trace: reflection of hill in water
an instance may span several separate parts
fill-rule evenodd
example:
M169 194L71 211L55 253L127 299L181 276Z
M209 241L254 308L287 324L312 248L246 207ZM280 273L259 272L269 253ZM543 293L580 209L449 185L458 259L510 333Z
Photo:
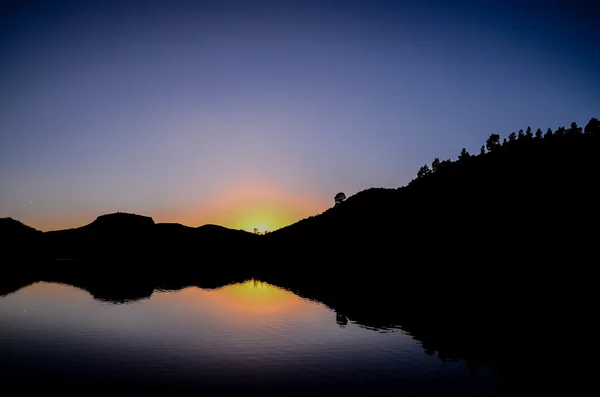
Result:
M153 284L151 280L113 279L98 277L75 277L71 273L62 277L44 277L28 280L16 280L12 282L4 278L0 283L0 295L5 296L15 292L22 288L39 281L65 284L84 290L97 300L114 304L132 303L150 298L154 292L178 291L190 287L195 287L207 290L219 289L235 283L241 283L248 280L248 277L228 278L207 276L198 281L182 282L173 281ZM336 313L336 321L338 325L343 327L350 323L356 324L364 328L379 332L392 331L401 329L407 332L416 339L422 341L426 353L438 352L439 357L443 359L468 359L460 349L456 349L450 354L451 350L439 345L426 333L420 333L420 329L405 328L401 321L401 316L392 316L393 306L384 302L366 301L359 305L352 307L352 301L343 299L343 295L337 294L319 286L308 285L304 288L297 284L269 283L279 289L283 289L300 297L324 304ZM258 287L260 282L256 281Z
M205 290L218 290L236 284L248 285L258 289L266 286L291 293L301 298L323 304L336 312L338 324L345 325L351 322L368 329L379 331L398 329L398 325L390 323L373 321L362 322L338 313L335 307L329 302L307 291L307 293L281 285L272 284L267 282L245 277L235 278L208 278L204 281L179 283L175 282L167 283L163 282L155 285L150 283L130 280L110 280L94 278L56 277L45 277L27 280L13 280L5 279L0 282L0 298L6 297L37 282L47 282L68 285L79 289L91 295L94 299L102 302L115 304L132 303L150 298L154 292L177 292L187 288L193 287Z
M154 284L147 282L137 282L133 280L108 280L100 278L74 277L44 277L26 280L25 279L15 280L4 280L0 281L0 298L11 294L36 282L53 282L72 286L82 290L88 293L95 299L103 302L115 304L132 303L150 298L154 292L161 292L178 291L190 287L197 287L206 290L218 289L233 283L244 281L245 279L224 280L220 279L215 279L199 283L162 283Z
M96 300L114 304L132 303L150 298L154 292L174 292L191 287L195 287L205 290L211 290L220 289L232 284L242 283L250 279L246 277L228 279L207 277L206 281L178 283L174 282L168 283L161 283L154 285L148 282L138 282L131 280L104 280L96 278L54 277L45 277L36 279L11 281L5 279L0 282L0 298L11 294L36 282L53 282L72 286L87 292ZM263 283L292 293L302 298L314 301L323 304L337 313L336 320L340 326L347 325L350 321L364 328L376 331L396 330L402 327L398 324L391 322L384 317L384 312L374 307L369 310L369 315L362 315L357 310L346 313L344 304L333 299L328 299L325 294L321 294L307 286L306 291L304 291L296 285L292 287L281 284L273 284L252 279L256 287ZM344 311L340 311L340 307L344 307Z

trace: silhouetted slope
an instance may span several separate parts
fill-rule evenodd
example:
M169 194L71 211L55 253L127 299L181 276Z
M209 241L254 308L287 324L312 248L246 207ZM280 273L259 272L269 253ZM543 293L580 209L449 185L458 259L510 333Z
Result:
M397 261L399 258L426 261L442 258L447 261L470 262L486 259L494 261L516 255L518 259L539 259L540 255L555 259L557 255L567 255L570 259L574 253L566 248L566 243L576 243L579 248L591 242L589 230L598 216L596 205L597 194L599 134L590 128L587 133L566 132L559 136L552 134L542 138L524 138L509 142L494 149L488 153L446 163L434 172L412 181L408 186L397 189L370 189L359 193L324 213L271 233L266 238L280 245L290 243L298 248L297 252L310 254L311 247L318 246L320 254L331 253L329 260L359 258L366 260L373 256Z
M2 250L0 257L6 260L29 260L39 258L41 255L40 248L42 232L11 218L0 218L0 240L2 244Z
M15 239L29 238L38 236L41 232L31 227L26 225L19 221L9 217L7 218L0 218L0 231L2 239Z

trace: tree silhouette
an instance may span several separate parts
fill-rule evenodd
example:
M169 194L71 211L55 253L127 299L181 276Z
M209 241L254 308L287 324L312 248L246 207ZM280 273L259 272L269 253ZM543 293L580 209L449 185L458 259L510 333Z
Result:
M431 173L431 171L426 163L425 165L420 168L417 174L417 178L420 179Z
M452 163L453 162L449 159L448 159L440 162L438 169L442 169L446 167Z
M440 162L439 158L435 157L432 163L432 172L437 172L439 170L440 166Z
M536 131L535 136L536 139L541 139L543 135L543 133L541 129L539 127Z
M500 135L496 133L490 135L485 144L481 146L480 155L485 155L486 153L495 152L501 147L508 146L499 153L510 153L522 146L523 141L534 141L549 140L548 144L553 145L554 140L564 136L574 137L595 136L600 135L600 121L596 118L592 118L584 128L579 127L575 122L571 123L569 128L560 127L554 132L549 127L545 134L539 127L533 134L531 126L528 126L525 131L521 128L518 133L512 132L501 141ZM453 163L451 159L441 161L439 157L435 157L430 166L426 164L419 168L416 179L421 179L430 174L438 172ZM474 155L469 154L465 147L463 148L458 157L458 162L463 162L470 158L476 159ZM513 146L517 141L522 142ZM336 205L340 203L336 199Z
M342 203L346 198L346 197L345 193L341 192L337 194L336 195L334 198L335 206L336 206Z
M600 123L598 119L596 118L592 118L585 127L584 132L593 136L595 136L600 135Z
M582 128L577 126L577 124L576 122L572 122L568 132L569 135L581 135L582 133Z
M499 147L500 147L500 138L499 134L491 134L487 141L486 142L486 147L488 152L491 152L495 150Z

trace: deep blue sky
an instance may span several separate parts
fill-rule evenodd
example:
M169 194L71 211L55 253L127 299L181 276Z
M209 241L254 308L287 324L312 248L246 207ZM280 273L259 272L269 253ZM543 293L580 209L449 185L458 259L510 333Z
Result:
M338 190L350 195L371 186L398 187L412 180L420 166L436 157L455 159L462 147L476 153L490 133L506 134L528 126L555 129L575 121L582 125L600 113L600 49L599 10L591 2L431 1L310 1L248 2L154 1L3 2L0 20L0 216L11 216L42 230L82 225L103 213L121 211L147 214L159 221L174 221L192 225L215 223L237 228L276 228L328 208Z

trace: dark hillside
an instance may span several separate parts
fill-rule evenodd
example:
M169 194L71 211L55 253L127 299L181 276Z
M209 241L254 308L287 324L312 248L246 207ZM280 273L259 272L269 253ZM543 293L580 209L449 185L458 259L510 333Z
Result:
M34 238L40 236L42 232L35 229L31 227L26 225L19 221L9 217L7 218L0 218L0 236L3 242L10 241L17 241L23 239Z
M591 243L593 226L598 219L597 200L600 140L597 123L592 118L585 133L576 127L542 137L524 136L499 145L489 142L488 153L464 157L457 161L434 161L433 170L421 174L407 186L397 189L372 189L361 192L323 213L269 234L267 238L274 243L302 247L298 253L326 255L331 260L379 257L388 263L425 262L442 259L459 263L508 260L517 261L546 258L571 258L582 253L566 249L567 242L581 248Z
M125 213L117 213L99 216L94 222L78 228L44 233L44 246L48 259L75 259L89 262L103 261L107 267L109 263L127 261L126 267L119 266L123 274L129 270L134 270L139 277L140 267L149 272L157 260L183 261L182 265L174 262L170 265L191 266L205 266L208 259L218 258L218 255L235 245L237 249L228 252L239 252L253 248L248 245L259 237L243 231L228 229L220 226L208 225L194 228L178 224L156 224L151 217Z
M43 233L12 218L0 218L0 241L2 245L2 257L5 260L20 262L40 258L42 255L40 246Z

